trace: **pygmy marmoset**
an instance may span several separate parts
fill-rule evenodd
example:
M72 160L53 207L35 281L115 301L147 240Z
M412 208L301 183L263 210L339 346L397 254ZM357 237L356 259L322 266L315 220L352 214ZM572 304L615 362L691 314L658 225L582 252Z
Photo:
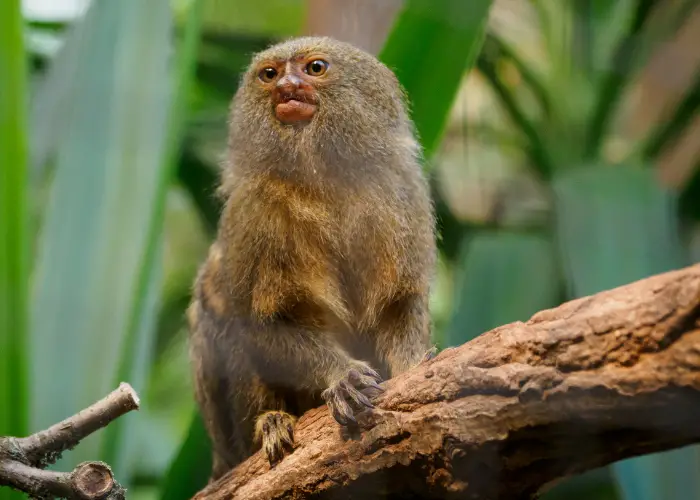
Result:
M434 213L427 182L420 166L421 151L407 112L405 96L393 72L369 53L330 38L306 37L283 42L257 54L244 74L230 110L228 147L220 191L225 201L216 239L196 279L193 300L188 310L195 395L214 448L212 479L216 479L262 447L272 465L293 448L295 418L324 402L340 425L350 425L361 408L373 408L367 390L419 363L430 350L429 294L435 260Z

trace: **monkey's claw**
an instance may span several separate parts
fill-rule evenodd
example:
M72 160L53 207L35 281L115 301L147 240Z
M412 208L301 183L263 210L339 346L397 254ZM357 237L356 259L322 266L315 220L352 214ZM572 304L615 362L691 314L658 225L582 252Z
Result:
M373 408L374 406L369 398L360 390L370 388L383 393L383 389L379 384L382 380L380 375L368 365L359 363L353 365L342 378L323 391L322 396L335 420L340 424L346 426L352 423L356 423L355 414L366 408Z
M293 416L287 413L279 411L271 411L265 413L259 417L256 422L256 437L262 441L262 448L267 457L271 467L275 465L284 458L285 452L289 452L293 451L294 445L294 427L296 420Z

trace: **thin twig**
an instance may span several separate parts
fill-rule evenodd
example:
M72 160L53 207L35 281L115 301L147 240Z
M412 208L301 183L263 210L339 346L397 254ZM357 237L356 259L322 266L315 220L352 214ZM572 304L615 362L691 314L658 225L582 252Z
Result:
M16 461L9 460L0 462L0 477L4 478L9 486L38 498L55 497L71 499L75 498L83 500L98 499L116 500L125 498L124 494L125 490L115 481L110 467L102 462L84 462L80 464L70 473L43 470L28 466Z
M47 471L43 470L46 466L55 462L63 452L74 447L83 439L94 432L106 426L115 419L128 412L139 408L139 399L134 389L127 383L121 383L119 387L104 398L69 418L44 430L24 438L0 437L0 486L8 486L32 495L37 498L50 498L57 497L73 499L124 499L124 490L114 478L109 466L101 462L82 462L70 473Z

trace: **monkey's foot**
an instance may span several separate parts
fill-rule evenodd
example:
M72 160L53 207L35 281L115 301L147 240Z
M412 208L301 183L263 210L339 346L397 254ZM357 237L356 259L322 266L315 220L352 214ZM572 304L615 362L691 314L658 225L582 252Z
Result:
M335 420L340 424L345 426L356 423L355 414L366 408L374 408L370 399L360 389L370 388L383 393L383 389L379 384L382 380L380 375L367 364L360 362L354 362L346 374L321 394Z
M284 458L285 452L289 452L293 451L294 445L294 437L293 432L296 421L295 417L285 412L279 411L269 411L259 416L256 421L255 432L256 441L261 441L263 450L266 455L271 467L275 465Z

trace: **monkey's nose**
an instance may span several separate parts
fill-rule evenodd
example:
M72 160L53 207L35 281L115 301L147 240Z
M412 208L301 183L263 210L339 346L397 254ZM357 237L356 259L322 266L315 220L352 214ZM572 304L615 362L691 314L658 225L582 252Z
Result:
M301 78L293 74L287 74L280 78L277 83L276 86L279 90L287 93L291 93L298 89L302 86L302 82Z

